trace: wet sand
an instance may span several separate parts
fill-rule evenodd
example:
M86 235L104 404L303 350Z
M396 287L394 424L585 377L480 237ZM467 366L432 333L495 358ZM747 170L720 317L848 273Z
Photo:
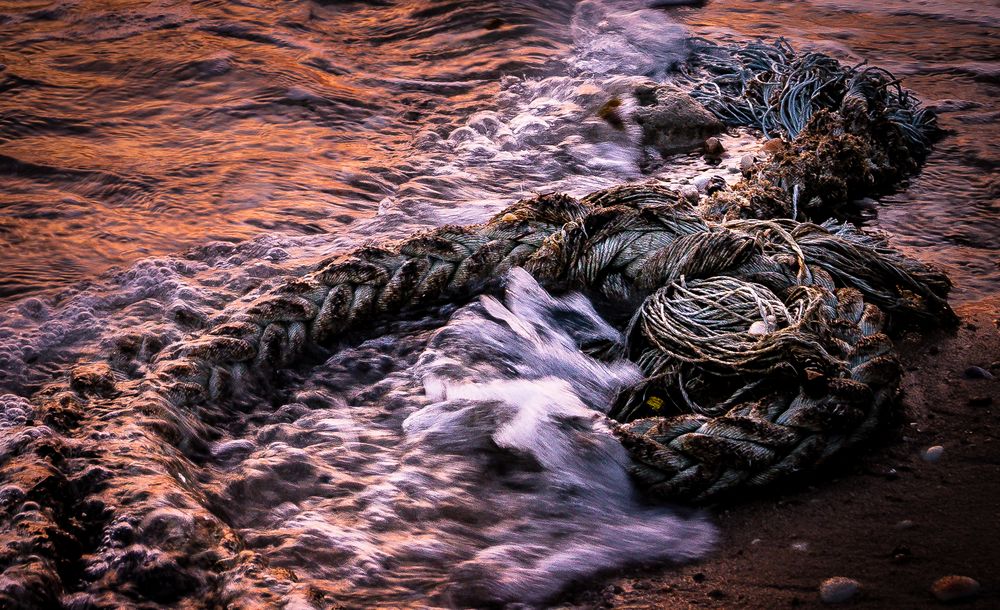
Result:
M560 607L606 607L636 609L709 607L730 608L826 607L819 598L818 585L827 577L844 576L861 581L862 591L854 600L831 607L886 608L944 607L929 591L934 580L949 573L974 577L983 587L976 599L958 604L962 608L995 608L1000 606L1000 321L1000 297L960 305L961 325L952 331L903 336L900 345L905 369L900 424L861 456L819 474L792 489L772 489L753 499L735 500L712 511L721 531L719 548L710 559L687 566L630 570L592 587L571 593ZM945 448L938 463L926 463L920 454L934 444ZM973 365L993 372L993 379L969 379L964 372Z

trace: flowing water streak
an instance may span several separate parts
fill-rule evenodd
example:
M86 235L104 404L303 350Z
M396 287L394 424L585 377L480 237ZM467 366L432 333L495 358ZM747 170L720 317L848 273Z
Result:
M625 469L629 458L602 418L618 389L637 382L640 371L631 362L601 363L581 353L578 345L598 341L621 345L623 335L603 321L582 296L552 298L524 271L511 274L505 304L490 297L459 310L442 330L378 339L341 352L309 372L296 400L275 411L266 401L231 426L240 436L215 444L217 480L205 485L219 490L218 505L238 507L229 516L251 548L298 575L295 592L320 591L349 605L423 603L463 607L495 603L544 601L571 581L583 579L598 571L640 561L693 559L707 552L714 540L714 529L703 519L640 503ZM345 497L337 488L357 490Z

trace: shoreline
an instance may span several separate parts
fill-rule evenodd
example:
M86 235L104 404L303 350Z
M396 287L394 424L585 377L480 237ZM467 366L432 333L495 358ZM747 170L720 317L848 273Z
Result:
M996 526L1000 513L1000 402L1000 295L956 306L961 322L957 329L904 334L898 341L904 370L900 422L864 453L790 487L775 487L743 502L735 501L714 508L711 516L720 529L720 544L707 560L683 566L639 567L617 573L593 587L567 591L556 608L763 608L800 607L930 608L946 606L931 595L930 586L939 577L952 574L969 576L981 582L981 593L959 607L987 609L1000 604L1000 529ZM842 575L861 581L861 592L847 603L827 605L820 601L818 589L823 579ZM944 454L937 463L924 462L920 452L933 445L944 446ZM993 379L968 379L963 373L970 365L992 370Z

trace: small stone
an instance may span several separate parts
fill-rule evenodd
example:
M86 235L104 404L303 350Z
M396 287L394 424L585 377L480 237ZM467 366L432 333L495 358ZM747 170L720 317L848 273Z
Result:
M993 374L984 368L977 366L970 366L962 373L968 379L984 379L988 380L993 378Z
M752 335L766 335L768 332L768 328L767 324L763 321L757 321L752 323L747 332Z
M742 172L746 172L750 171L756 162L756 157L751 154L747 154L742 157L740 161L740 169Z
M716 137L710 137L705 142L705 155L716 157L721 156L725 149L720 139Z
M832 604L841 603L849 600L855 596L860 590L861 586L859 582L853 579L842 577L833 577L824 580L820 586L820 598L825 603Z
M916 525L914 521L908 519L904 519L896 523L894 527L898 530L907 530L912 529L916 527Z
M923 460L929 463L935 463L939 461L943 455L944 451L944 447L939 445L928 447L922 454Z
M970 397L968 401L969 406L978 407L986 407L991 405L993 401L992 396L985 395L983 396L978 396Z
M752 545L758 545L762 543L763 542L762 539L758 538L754 538L750 543Z
M968 599L977 595L980 589L980 583L974 579L966 576L952 575L941 577L932 586L931 591L937 599L944 602L948 602Z
M774 153L784 148L785 145L782 139L778 138L773 138L764 143L762 149L766 152L770 153Z
M798 552L804 552L802 553L808 552L809 548L808 542L802 541L798 541L800 542L795 542L791 544L791 549Z
M693 204L697 204L699 200L699 190L696 186L692 185L684 185L680 190L681 195L689 202Z

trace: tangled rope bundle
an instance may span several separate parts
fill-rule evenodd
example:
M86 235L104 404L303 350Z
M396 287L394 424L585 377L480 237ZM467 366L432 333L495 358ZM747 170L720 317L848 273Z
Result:
M521 265L551 290L580 290L635 312L629 327L629 354L647 375L642 385L624 394L611 411L619 437L636 459L636 475L650 492L673 498L704 499L744 485L759 486L824 460L868 435L885 416L899 378L893 348L883 331L887 318L927 320L950 315L947 277L893 251L880 236L831 221L820 225L788 219L732 218L719 207L746 215L748 198L756 208L787 208L789 190L787 166L797 157L786 152L752 173L732 191L722 190L697 209L675 191L653 184L619 186L578 199L555 193L515 203L483 225L442 227L393 244L365 247L323 263L315 272L280 285L202 335L166 348L129 393L158 395L178 406L224 402L254 386L267 385L274 371L292 365L311 349L331 346L369 323L433 303L461 299L496 288L506 271ZM791 144L799 154L806 147L823 163L822 144L809 138L832 124L866 130L873 121L897 124L905 114L924 138L932 123L911 98L879 72L845 68L817 53L798 57L781 42L704 50L697 62L709 75L696 92L721 118L801 134ZM830 118L822 112L831 108L851 117L850 96L861 95L866 103L865 120ZM894 160L880 140L867 149ZM768 106L767 111L740 111L740 104ZM723 98L705 97L710 89Z
M460 301L498 288L507 270L522 266L550 291L577 290L628 314L626 353L588 345L596 357L634 359L646 377L609 407L609 424L634 460L633 475L648 494L697 502L745 488L765 485L819 465L867 438L891 416L900 372L889 329L908 320L934 323L954 317L946 301L950 284L944 275L894 251L881 235L830 220L820 225L804 220L873 193L914 170L932 132L933 120L882 71L843 68L822 56L794 56L785 45L753 45L713 49L700 55L704 84L695 94L722 119L791 137L748 170L738 185L711 193L696 208L677 192L654 184L626 185L575 198L553 193L518 202L482 225L441 227L399 242L365 247L332 259L223 314L216 326L167 348L132 376L103 365L74 368L67 383L56 383L33 396L40 420L50 427L11 439L11 451L33 452L32 470L19 474L54 505L17 518L17 527L43 532L26 548L19 539L0 550L6 577L31 584L39 601L60 589L63 548L111 530L110 511L87 509L87 491L74 492L72 501L53 501L68 484L84 490L113 486L119 472L163 469L160 445L146 441L147 436L163 437L176 449L176 462L201 459L203 438L190 429L237 405L241 394L273 384L275 373L335 346L377 322L434 304ZM106 439L100 424L128 412L159 414L159 423L129 425L127 442L59 441L57 431L71 435L85 417L97 422L92 433ZM62 451L72 453L76 469L91 460L108 464L68 475ZM266 573L249 554L240 564L249 574ZM239 545L220 528L220 540L235 553ZM132 501L152 507L155 497L136 497ZM185 409L193 415L182 423L173 415Z
M797 54L783 38L771 44L761 41L722 47L706 40L696 40L696 85L691 94L727 124L759 128L768 138L783 134L794 139L804 128L817 110L838 110L853 100L863 102L869 112L883 116L903 135L914 154L922 154L929 150L937 119L886 70L861 64L853 67L843 65L833 58L818 52Z
M856 200L891 190L902 180L918 170L938 132L935 114L927 109L886 70L862 65L846 66L821 53L796 53L782 38L771 44L762 41L722 46L703 40L693 41L696 49L688 77L692 96L728 125L754 128L775 139L770 160L743 170L745 179L731 191L714 194L704 206L703 215L710 218L824 218L843 213Z
M564 195L546 195L517 203L480 227L444 227L383 248L367 247L327 262L314 272L274 289L199 338L176 345L162 353L140 390L152 391L183 407L224 400L254 384L266 383L271 371L294 363L309 346L332 346L344 332L401 310L479 293L514 266L522 266L551 289L580 288L600 298L638 303L630 348L648 378L612 411L620 439L636 458L635 474L649 492L667 497L701 500L742 485L759 486L825 460L866 437L885 416L899 378L893 348L883 331L886 311L899 316L929 317L949 311L944 300L945 277L892 251L872 237L842 225L760 221L714 223L703 220L677 193L654 185L634 185L602 191L579 201ZM655 411L690 413L633 419L652 403ZM721 398L712 393L732 385L734 391Z

